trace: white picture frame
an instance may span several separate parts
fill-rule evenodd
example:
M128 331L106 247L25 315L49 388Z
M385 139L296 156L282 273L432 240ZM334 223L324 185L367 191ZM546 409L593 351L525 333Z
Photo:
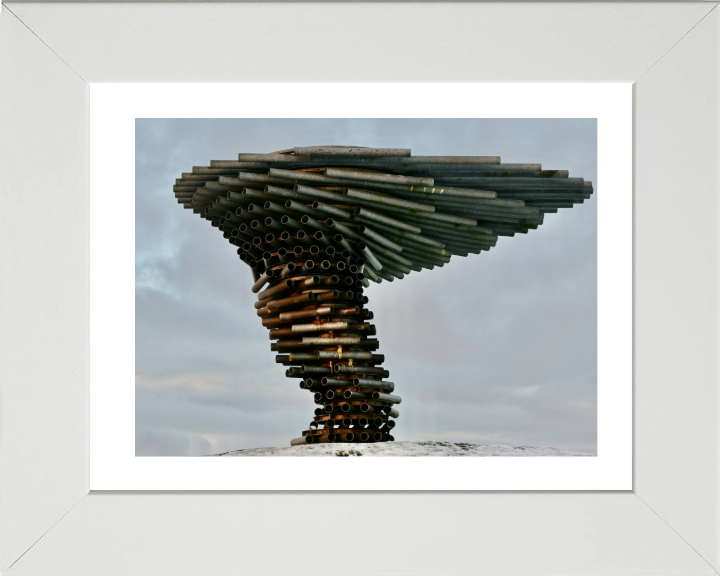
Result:
M90 490L317 490L316 476L350 475L336 490L627 490L632 488L632 250L632 86L628 83L606 84L410 84L305 84L253 83L251 89L245 84L100 84L91 86L90 127L90 222L91 353L90 358ZM135 315L135 229L131 224L137 214L134 198L116 201L135 186L135 170L118 171L118 165L131 167L135 161L135 118L270 117L279 111L289 117L328 118L356 117L469 118L474 114L487 118L592 118L600 128L597 140L598 181L605 183L599 191L597 245L597 453L591 457L499 458L444 458L441 463L431 458L365 458L361 460L290 458L229 458L215 459L156 456L135 457ZM342 99L326 98L334 89L345 94ZM452 92L452 111L444 104L447 93ZM423 94L408 102L407 92ZM386 342L384 350L393 355Z
M9 574L222 573L309 573L318 570L318 548L311 537L323 506L383 510L382 534L392 534L392 544L351 562L347 572L393 571L399 573L590 573L715 574L720 564L717 368L717 253L719 13L715 2L648 4L171 4L7 4L0 14L0 68L3 135L0 168L2 188L2 477L0 481L0 570ZM211 81L281 81L610 81L635 83L635 279L634 490L609 493L269 493L158 494L88 493L88 82ZM366 515L351 523L364 535L378 528L377 517ZM344 562L343 546L330 546L322 560ZM692 191L695 202L679 205L677 198ZM310 59L307 66L287 66L292 58ZM327 50L351 42L362 50ZM679 209L692 226L678 226Z

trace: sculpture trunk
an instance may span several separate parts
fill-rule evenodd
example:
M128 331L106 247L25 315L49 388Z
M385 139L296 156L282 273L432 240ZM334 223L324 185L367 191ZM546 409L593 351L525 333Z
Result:
M257 297L264 304L258 311L276 350L298 350L276 355L276 361L289 366L285 373L288 378L301 378L302 387L314 393L314 402L323 407L323 415L314 416L310 429L303 431L303 437L291 441L292 445L326 442L371 442L394 440L389 431L395 424L388 425L389 417L382 412L371 429L360 425L359 421L366 398L372 400L372 392L386 392L388 387L382 379L390 374L381 368L384 356L372 353L380 346L377 340L368 336L376 334L374 325L366 321L373 316L366 306L367 299L363 294L364 260L354 257L346 250L338 255L333 247L310 247L292 253L295 266L288 273L288 264L272 253L260 278L269 277L268 285ZM342 414L347 421L335 430L335 420L327 414ZM391 407L393 401L383 398L374 408ZM322 267L331 260L345 264L340 271L337 266ZM333 286L352 287L352 290L332 290ZM361 386L357 374L364 375ZM353 398L353 391L361 396Z

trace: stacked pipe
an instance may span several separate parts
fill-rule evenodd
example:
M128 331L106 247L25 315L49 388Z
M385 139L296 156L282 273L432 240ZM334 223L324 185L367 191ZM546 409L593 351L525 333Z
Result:
M385 356L376 353L379 346L364 290L371 283L391 282L413 272L444 266L454 256L476 255L495 246L499 236L512 236L538 227L546 214L581 203L593 193L593 185L562 170L543 170L539 164L503 164L497 156L412 156L408 149L318 146L291 149L269 154L240 154L237 161L213 160L209 167L195 167L176 181L174 191L177 201L218 228L253 272L257 314L268 329L277 362L287 366L286 377L298 379L300 388L310 391L318 407L308 429L290 444L391 441L400 398L382 365Z

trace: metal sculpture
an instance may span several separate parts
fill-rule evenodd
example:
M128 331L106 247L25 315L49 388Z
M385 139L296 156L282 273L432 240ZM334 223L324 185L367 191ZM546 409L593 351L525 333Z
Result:
M178 203L211 222L236 247L239 258L252 268L257 313L270 335L277 362L287 366L286 377L300 379L300 388L311 392L318 407L308 429L292 445L331 442L366 442L391 441L401 399L382 365L385 355L373 353L380 347L363 290L371 282L393 281L411 273L443 266L453 257L479 253L495 246L499 236L512 236L538 228L546 214L581 203L593 193L593 185L562 170L543 170L539 164L502 164L499 157L475 156L412 156L409 149L318 146L291 149L269 154L240 154L237 161L212 161L210 167L195 167L175 182L174 191Z

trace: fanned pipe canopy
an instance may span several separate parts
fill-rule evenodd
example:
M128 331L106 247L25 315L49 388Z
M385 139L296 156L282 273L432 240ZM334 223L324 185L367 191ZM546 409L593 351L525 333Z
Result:
M379 346L364 290L372 282L401 280L410 273L444 266L453 257L479 253L495 246L499 236L513 236L539 227L546 213L581 203L593 193L593 185L562 170L543 170L539 164L503 164L498 156L412 156L409 149L322 146L294 148L271 154L240 154L238 160L214 160L209 167L195 167L176 181L174 191L177 201L219 229L251 270L258 299L255 306L263 325L267 327L277 362L287 366L286 377L299 379L299 387L312 393L317 408L308 429L291 444L391 441L401 399L394 392Z

